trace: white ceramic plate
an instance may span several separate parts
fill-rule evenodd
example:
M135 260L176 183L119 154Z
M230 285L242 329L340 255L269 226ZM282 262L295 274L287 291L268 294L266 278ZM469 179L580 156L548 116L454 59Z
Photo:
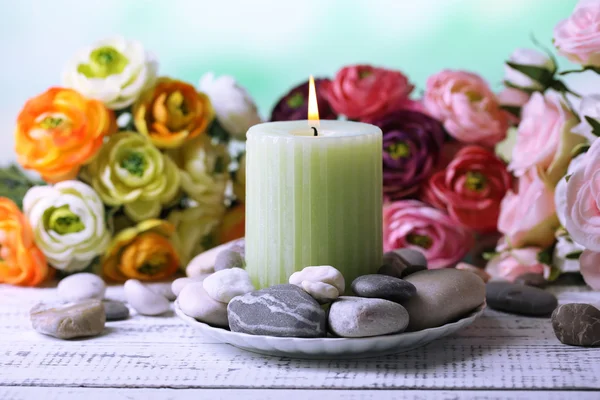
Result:
M220 328L216 328L196 320L184 314L175 301L175 313L187 323L206 335L222 343L226 343L248 351L267 355L283 357L318 359L364 358L404 352L427 344L437 339L454 333L471 324L482 314L485 307L485 303L461 319L443 326L419 331L367 338L296 338L252 335L233 332Z

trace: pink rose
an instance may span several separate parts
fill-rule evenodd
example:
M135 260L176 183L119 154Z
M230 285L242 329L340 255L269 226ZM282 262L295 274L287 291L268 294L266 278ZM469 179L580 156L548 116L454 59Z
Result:
M530 171L519 179L518 188L518 193L509 190L501 203L497 229L505 235L506 244L511 248L515 248L527 246L538 246L544 248L552 244L555 239L554 232L558 228L559 222L555 210L554 193L553 188L548 186L545 182L541 180L535 171Z
M450 135L462 142L481 145L491 147L504 139L508 128L508 113L501 109L496 97L482 78L475 74L463 71L444 70L430 77L427 81L424 99L424 105L428 113L442 122Z
M584 250L579 259L580 265L580 271L583 277L586 284L595 290L600 290L600 252L596 252L589 250Z
M600 66L600 1L596 0L583 0L578 3L570 17L559 22L554 29L554 43L559 53L574 62L586 66Z
M509 170L513 171L516 176L521 176L528 170L535 167L543 170L548 176L550 185L555 185L565 173L571 159L571 150L585 139L579 135L571 133L571 128L578 122L575 117L561 101L558 94L553 92L544 95L536 91L522 110L521 121L518 128L516 143L513 149Z
M588 249L596 252L600 252L600 140L596 140L591 146L589 150L583 156L582 165L577 168L567 181L566 212L565 218L566 222L566 228L573 240Z
M370 120L378 118L390 112L406 108L417 109L419 104L407 99L414 87L401 72L364 65L343 67L336 75L334 80L323 85L324 93L330 104L337 113L345 115L350 119Z
M544 275L549 273L549 266L538 261L538 255L542 249L535 247L529 247L525 248L515 249L504 252L490 260L485 270L494 278L499 278L513 282L521 275L530 273Z
M429 269L452 267L465 256L473 244L473 238L471 232L457 224L445 213L416 200L403 200L384 205L383 214L383 220L384 230L383 235L385 252L401 248L412 248L422 252L427 257Z

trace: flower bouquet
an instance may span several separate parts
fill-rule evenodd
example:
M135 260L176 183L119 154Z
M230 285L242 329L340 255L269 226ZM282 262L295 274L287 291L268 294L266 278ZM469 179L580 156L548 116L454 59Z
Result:
M39 175L40 181L23 173L15 166L3 169L0 204L0 283L36 286L58 271L62 274L91 270L115 282L129 279L158 280L172 276L195 255L225 240L243 236L243 216L244 170L229 142L244 139L246 129L260 120L255 104L246 91L229 76L217 77L209 73L202 76L197 87L183 81L159 76L158 62L139 42L118 37L98 42L76 54L66 65L60 87L53 87L26 102L17 118L15 133L17 160L21 167Z

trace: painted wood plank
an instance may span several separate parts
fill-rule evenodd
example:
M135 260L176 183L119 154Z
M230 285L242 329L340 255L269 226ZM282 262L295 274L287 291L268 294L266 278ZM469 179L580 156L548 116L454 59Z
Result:
M438 391L408 390L402 391L392 390L302 390L252 389L146 389L82 388L33 387L0 387L0 398L7 400L43 399L48 400L104 400L108 399L115 400L141 399L148 400L165 400L169 399L188 400L208 399L215 400L225 399L246 400L254 399L269 400L307 400L316 399L321 400L325 397L329 400L392 400L419 399L423 400L486 399L492 400L499 399L526 400L538 399L551 400L573 399L584 400L598 400L598 393L582 391L482 391Z
M560 344L554 336L549 319L520 317L489 310L474 325L451 337L439 340L425 347L397 355L359 360L342 360L314 361L260 356L218 343L202 336L172 315L161 317L134 316L126 321L108 323L105 333L100 337L82 340L63 341L40 335L29 328L28 308L37 301L54 299L55 289L19 289L0 286L0 386L77 386L103 388L214 388L247 389L255 388L298 389L478 389L583 390L600 389L600 349L575 348ZM600 303L600 295L580 288L555 288L561 302L578 301ZM107 296L115 298L122 297L121 287L111 287Z

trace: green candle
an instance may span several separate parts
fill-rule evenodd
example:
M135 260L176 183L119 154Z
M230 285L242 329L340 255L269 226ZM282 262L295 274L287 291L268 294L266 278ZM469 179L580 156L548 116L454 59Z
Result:
M376 272L381 265L382 251L382 132L378 127L368 124L345 121L303 121L265 123L254 126L247 133L246 178L246 257L247 269L256 287L262 288L287 282L291 274L308 266L330 265L341 271L348 285L358 276ZM314 136L311 126L317 126L318 135Z

